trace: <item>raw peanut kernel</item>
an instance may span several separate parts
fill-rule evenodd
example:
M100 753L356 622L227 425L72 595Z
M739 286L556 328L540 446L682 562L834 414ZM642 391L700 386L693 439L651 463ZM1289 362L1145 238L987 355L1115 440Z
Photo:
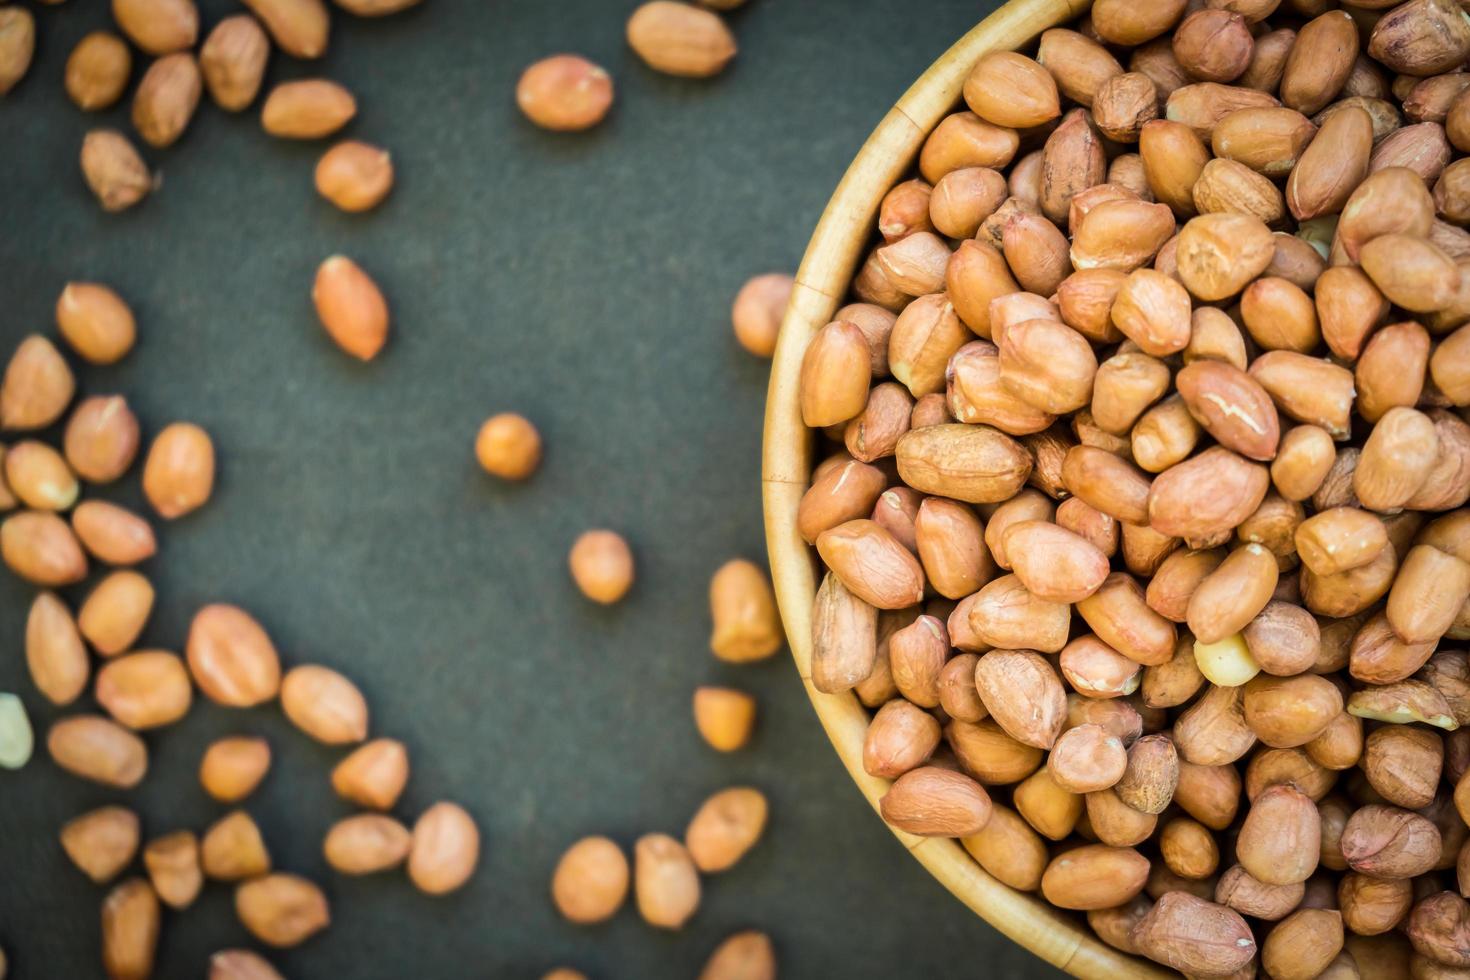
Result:
M33 15L25 8L11 7L0 12L0 95L4 95L23 78L30 66L35 46L35 24Z
M339 821L331 827L324 841L323 850L327 862L336 870L344 874L357 875L373 873L397 867L407 858L411 844L411 835L403 825L390 817L380 814L359 814Z
M386 343L389 327L389 312L385 299L375 282L352 260L344 256L334 255L325 260L318 269L312 289L312 298L318 317L328 334L339 347L350 355L364 361L373 359Z
M151 612L155 594L151 583L139 573L128 569L111 573L99 582L80 607L77 621L81 633L100 655L112 656L128 650L141 632Z
M67 424L63 439L66 460L77 475L90 483L99 484L111 482L124 475L136 456L140 441L139 424L123 396L92 396L78 403Z
M284 980L281 976L264 958L253 952L242 949L232 949L216 952L210 957L209 964L210 969L209 980Z
M730 662L746 662L765 659L779 650L785 638L770 584L762 570L753 563L742 559L732 559L720 568L711 579L709 595L713 626L710 645L717 658Z
M1185 366L1175 380L1190 414L1222 445L1252 459L1269 460L1275 456L1280 434L1279 418L1267 392L1245 372L1221 361L1201 360Z
M500 413L486 420L478 431L475 444L475 454L482 468L493 475L510 480L527 479L539 465L542 451L540 435L532 424L522 416L514 413Z
M749 694L731 688L699 687L694 691L693 710L696 726L703 739L712 747L721 752L730 752L745 747L755 723L756 702Z
M175 909L182 909L193 903L203 885L203 874L200 866L198 840L192 831L183 830L171 833L150 841L143 850L143 860L155 892L164 903Z
M27 621L25 638L26 660L33 683L53 704L64 705L73 702L85 688L90 674L90 660L75 621L65 603L53 593L42 591L33 601Z
M451 802L438 802L421 815L414 825L412 844L408 858L408 873L415 886L427 894L440 895L456 890L466 883L472 875L478 862L480 843L478 830L473 820L463 808Z
M757 843L764 830L768 809L766 799L760 791L747 787L734 787L716 793L705 801L692 819L685 833L685 846L694 865L703 873L716 873L732 867Z
M79 108L89 111L106 108L120 99L126 87L131 68L131 54L125 43L115 35L104 31L94 31L84 37L73 50L66 63L65 85L68 95Z
M326 744L347 744L365 739L368 728L368 709L364 698L356 686L340 673L319 665L301 665L287 672L280 684L280 698L283 711L296 726L312 737Z
M163 56L153 63L145 73L135 93L132 111L132 124L144 141L155 147L166 147L173 144L182 134L197 107L202 88L202 80L197 62L191 54L180 52Z
M156 538L146 520L120 506L99 500L86 500L77 505L71 515L72 529L82 545L92 556L109 565L120 566L136 564L152 556L156 551Z
M270 946L281 948L298 945L330 924L330 913L325 896L315 884L297 875L274 872L245 882L237 888L235 895L236 912L241 922L256 938Z
M11 570L25 580L44 587L56 587L73 584L84 579L87 573L87 560L69 526L56 514L40 511L25 511L9 515L0 526L0 556Z
M782 320L794 286L794 279L785 273L769 273L749 279L738 292L732 305L732 323L736 339L746 350L758 357L768 358L773 356Z
M885 820L898 829L920 836L963 837L980 832L990 818L991 806L989 796L978 782L960 773L935 767L925 767L910 771L895 781L880 801L880 812Z
M112 16L119 27L139 48L151 55L163 55L192 48L197 37L199 16L193 0L112 0Z
M280 688L280 664L274 645L261 626L243 610L231 605L215 604L200 609L191 623L186 646L186 655L191 675L203 693L217 703L237 707L249 707L274 698Z
M266 132L274 136L291 139L316 139L331 135L347 124L356 114L356 100L345 87L325 79L305 79L278 84L269 94L262 108L261 121Z
M734 37L717 15L688 5L667 0L653 0L637 8L627 22L626 35L629 46L652 69L670 75L695 78L709 77L720 73L735 56L737 49Z
M630 548L621 536L609 530L592 530L583 533L574 544L569 555L569 566L573 579L584 595L596 602L606 605L619 601L632 586L634 578L634 561Z
M357 140L346 140L329 149L319 160L315 170L314 179L317 192L342 210L348 212L360 212L372 209L386 197L393 186L394 171L389 152L380 148Z
M60 842L69 859L95 884L104 884L115 878L132 860L137 851L140 837L138 817L134 812L121 806L109 805L80 815L66 822L59 831Z
M330 24L328 12L322 0L247 0L246 5L262 21L276 43L285 53L295 58L310 59L319 57L324 53L328 39Z
M724 940L714 951L699 974L699 980L775 980L777 971L774 949L770 939L766 934L752 930L747 930L733 935Z
M863 747L863 767L870 775L893 779L927 762L939 744L941 733L940 724L924 710L901 698L896 698L881 706L869 723Z
M213 443L205 429L191 423L176 422L165 427L154 439L145 462L142 480L144 493L156 512L166 519L174 519L193 511L207 502L213 491L215 463Z
M206 792L215 799L225 803L236 803L250 795L265 776L271 764L271 749L264 738L247 736L233 736L220 739L210 744L202 757L199 769L199 780Z
M152 728L173 723L186 715L192 701L192 690L186 669L178 656L167 651L140 651L110 661L98 671L96 686L97 702L121 723L135 730Z
M995 125L1021 129L1040 125L1060 116L1060 103L1056 84L1047 70L1035 61L1017 53L996 51L979 58L965 82L964 97L971 110L983 119Z
M94 129L85 136L80 153L80 166L87 184L105 211L113 212L125 210L140 202L155 186L155 179L134 147L124 135L112 129ZM4 404L0 403L0 415Z
M655 927L672 930L680 929L697 910L701 892L698 873L688 851L675 839L665 834L654 833L643 836L636 842L634 852L634 888L637 907L644 920Z
M536 125L548 130L569 131L584 130L596 125L605 117L613 102L613 83L606 70L577 55L562 54L552 56L534 63L525 69L517 83L516 100L521 111Z
M139 737L114 722L96 715L76 715L57 721L50 729L47 739L48 752L60 767L82 778L119 789L130 789L141 781L147 770L148 759L146 746Z
M271 869L271 860L258 828L253 819L244 810L237 810L219 819L205 833L201 843L201 863L205 874L214 879L228 881L248 879L264 874Z
M409 765L406 748L396 740L381 738L367 742L352 752L334 768L331 779L334 790L345 799L371 809L387 810L393 807L407 782Z
M552 899L558 910L569 921L580 924L591 924L609 920L622 906L629 888L630 876L628 861L619 846L607 837L591 836L577 841L560 858L552 877L551 888Z
M270 51L270 43L259 23L250 14L238 14L221 20L209 34L199 52L199 61L204 83L216 105L228 111L237 112L247 108L254 100L260 88Z
M116 363L132 349L136 336L136 327L133 313L124 300L110 287L97 283L71 282L66 285L57 301L55 315L58 327L64 339L80 357L95 365Z
M75 503L79 492L78 482L63 457L48 445L38 441L26 440L11 445L4 455L4 479L11 492L26 506L45 511L65 511Z
M104 970L113 980L142 980L152 975L158 938L160 914L158 898L148 881L139 876L124 881L107 894L102 906L102 955Z
M7 366L0 382L0 427L8 429L38 429L46 427L59 418L71 400L76 387L72 372L61 355L50 341L40 335L31 334L18 345Z

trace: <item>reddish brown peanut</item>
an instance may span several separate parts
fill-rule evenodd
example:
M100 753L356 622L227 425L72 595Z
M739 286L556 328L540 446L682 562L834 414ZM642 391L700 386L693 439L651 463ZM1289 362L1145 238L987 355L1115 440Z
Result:
M701 78L716 75L735 57L737 49L734 37L719 17L708 11L667 0L653 0L637 8L627 22L626 35L629 45L650 68L663 73L683 77Z
M991 805L988 795L979 783L960 773L934 767L925 767L910 771L894 782L880 802L880 812L884 819L896 828L921 836L963 837L982 831L990 816Z
M748 742L755 723L756 703L754 698L739 690L706 686L695 689L693 700L693 713L696 727L704 741L719 752L732 752L744 747Z
M409 765L406 748L396 740L380 738L365 743L347 756L333 770L331 780L334 790L345 799L368 808L383 810L392 808L406 784L409 774Z
M55 704L64 705L73 702L84 690L90 674L90 661L75 620L64 602L52 592L40 592L33 601L27 620L25 639L26 662L32 679L38 689Z
M250 795L264 778L271 764L271 751L265 738L246 736L233 736L220 739L210 744L203 755L199 769L199 779L202 786L211 797L225 803L235 803Z
M104 970L113 980L142 980L152 975L159 929L160 914L158 897L146 878L134 877L123 882L111 890L103 901L101 918L102 926L102 954Z
M619 601L632 586L634 578L634 559L630 548L621 536L610 530L590 530L582 534L573 544L568 561L573 580L584 595L596 602L606 605Z
M60 842L69 859L95 884L105 884L117 876L132 860L137 851L139 842L139 819L134 812L121 806L109 805L82 814L66 822L59 832Z
M222 604L214 604L201 609L192 620L186 646L188 665L195 682L206 695L218 703L238 707L249 707L275 697L280 685L279 658L269 637L255 620L238 607Z
M146 773L148 762L147 747L139 737L116 723L96 715L76 715L57 721L50 729L47 739L48 750L54 761L62 768L81 778L116 788L127 789L137 785Z
M297 875L284 873L272 873L244 882L235 891L235 909L241 922L256 938L270 946L282 948L298 945L330 924L330 912L326 898L315 884Z
M330 828L323 844L323 853L328 863L336 870L344 874L357 875L373 873L397 867L407 858L411 844L411 836L407 828L392 818L381 814L360 814L340 820Z
M137 453L140 437L138 421L122 396L93 396L78 403L67 423L63 443L67 463L78 476L91 483L106 483L117 479L126 473Z
M733 935L724 940L714 951L699 974L699 980L775 980L777 967L774 948L769 936L751 929Z
M613 86L611 78L606 71L584 58L562 53L537 61L525 69L516 86L517 107L536 125L549 130L566 131L584 130L596 125L605 117L613 102Z
M389 152L380 148L357 140L345 140L328 150L318 161L314 174L314 183L319 194L345 212L362 212L377 206L390 192L394 179L394 171Z
M136 326L132 311L117 293L106 285L84 282L71 282L66 285L57 301L55 314L58 327L67 343L81 357L94 364L111 364L119 360L131 350L136 338Z
M192 701L192 689L186 668L178 655L165 651L138 651L108 662L97 674L96 695L99 704L119 722L135 730L153 728L173 723L187 713Z
M115 104L121 97L126 87L132 66L131 52L122 39L109 32L98 30L85 35L73 49L66 62L64 85L68 95L77 106L86 111L100 110Z
M156 540L151 528L145 519L117 505L98 500L85 500L72 511L71 520L72 530L82 545L92 556L105 563L116 566L133 565L150 557L156 552Z
M697 910L701 892L698 872L686 848L671 836L656 833L644 835L636 842L634 850L634 888L637 907L645 921L658 928L679 930Z
M732 323L736 339L746 350L758 357L769 358L774 354L782 320L794 287L794 278L785 273L769 273L749 279L738 292L732 305ZM841 310L837 319L842 319Z
M215 103L227 111L238 112L248 107L254 100L260 88L270 51L270 42L261 26L254 17L242 13L222 19L210 33L199 50L199 63L204 83ZM301 8L310 8L309 1L295 5ZM266 4L282 7L288 6L278 2L271 4Z
M214 448L209 435L198 425L176 422L165 427L155 438L149 450L142 477L144 492L157 513L166 519L180 517L202 506L212 494L215 472Z
M477 433L474 449L477 461L486 472L507 480L524 480L534 473L541 461L542 445L539 433L531 422L519 414L507 412L492 416L483 423Z
M732 867L756 844L764 831L768 810L766 799L760 791L749 787L733 787L714 794L701 805L686 830L684 843L695 866L703 873L716 873Z
M344 86L326 79L312 78L279 83L269 93L262 107L261 118L262 126L270 135L290 139L317 139L333 134L354 117L357 109L355 98Z
M581 924L602 922L612 917L622 905L629 889L630 875L628 862L619 846L606 837L592 836L577 841L560 858L553 874L551 888L553 901L560 913L570 921Z
M440 895L456 890L464 885L473 874L479 858L480 840L478 828L466 810L451 802L439 802L427 809L414 824L411 848L408 857L408 873L415 886L427 894Z
M311 294L320 321L330 337L339 347L350 355L364 361L374 359L386 342L389 329L389 311L382 293L371 277L348 257L335 255L325 260L318 269Z
M172 908L181 909L191 905L203 886L203 875L199 862L198 840L193 832L185 830L164 835L149 842L143 850L143 861L154 889L160 899Z
M340 673L318 665L302 665L292 669L282 678L279 691L282 709L291 722L308 735L326 744L347 744L360 741L366 737L368 726L368 709L364 697L355 685Z

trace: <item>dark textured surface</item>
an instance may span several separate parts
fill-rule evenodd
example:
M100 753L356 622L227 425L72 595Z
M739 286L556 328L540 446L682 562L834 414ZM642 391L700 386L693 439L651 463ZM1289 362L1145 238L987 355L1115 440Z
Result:
M470 887L447 900L421 897L396 873L358 881L329 874L318 852L325 827L349 810L325 784L336 751L306 742L272 709L238 712L199 703L182 724L149 736L153 771L130 798L59 775L42 751L23 772L0 774L0 936L17 978L96 976L100 891L65 862L54 835L62 820L105 801L134 799L149 835L204 825L222 811L199 791L193 772L206 739L233 731L266 733L278 762L248 808L262 823L276 864L322 881L334 905L330 931L276 960L291 977L533 977L563 962L598 978L691 976L723 935L751 925L773 933L785 977L1039 976L1047 971L964 909L908 857L863 803L820 732L786 656L745 669L718 665L707 652L706 579L730 555L764 556L756 475L766 366L735 347L727 323L729 297L749 274L794 267L823 204L862 139L912 78L985 11L986 3L757 0L732 19L743 49L731 72L707 84L657 77L637 63L621 39L629 2L440 0L386 22L336 20L330 53L319 68L274 60L272 79L320 71L350 85L362 108L349 133L390 147L400 183L379 212L345 217L314 195L310 173L320 145L282 143L207 104L176 148L146 154L163 172L163 190L130 214L105 216L84 191L75 157L89 120L66 101L59 83L67 51L107 17L100 1L37 9L41 50L29 76L0 107L0 339L6 352L29 330L53 332L51 306L68 278L110 281L135 305L143 340L123 365L79 372L83 392L126 392L149 434L176 417L200 422L214 435L222 462L217 493L206 510L162 529L162 554L146 566L161 595L143 642L178 650L191 612L211 599L242 603L271 630L287 662L321 661L354 677L373 705L372 730L407 741L415 770L398 815L408 820L437 797L463 801L484 829L484 860ZM679 831L707 793L743 781L765 788L774 808L770 834L739 867L707 881L701 912L682 934L655 933L627 908L610 925L584 930L558 920L546 892L558 853L580 834L605 831L626 844L646 830ZM580 50L613 71L619 103L601 130L571 138L534 131L513 109L513 80L531 59L559 50ZM394 311L393 339L377 362L362 367L340 354L317 328L307 294L316 263L335 250L355 256L383 285ZM638 552L639 583L623 605L595 609L572 590L563 558L577 532L595 524L624 530ZM165 917L159 976L200 977L212 949L248 942L223 887L211 885L193 909ZM469 448L479 421L509 407L533 417L549 444L545 468L526 486L501 486L477 471ZM762 700L761 728L751 750L720 758L692 733L690 690L714 680L748 687ZM0 689L20 691L41 732L55 716L26 679L20 638L31 588L0 583ZM136 501L135 477L103 495ZM206 2L206 27L229 8ZM125 127L126 105L102 117Z

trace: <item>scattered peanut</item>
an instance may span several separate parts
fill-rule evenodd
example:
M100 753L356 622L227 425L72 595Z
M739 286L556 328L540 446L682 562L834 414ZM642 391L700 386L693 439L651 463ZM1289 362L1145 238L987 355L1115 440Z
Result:
M545 129L560 131L575 131L588 129L601 122L611 107L614 95L612 79L605 70L582 57L569 54L559 54L540 60L527 67L516 84L516 103L530 121Z
M634 577L634 561L630 548L621 536L611 530L592 530L583 533L574 543L569 555L569 568L577 587L590 599L601 604L610 605L620 600L632 586Z
M748 742L755 723L756 711L756 700L744 692L730 688L702 686L694 691L693 710L696 727L706 743L720 752L732 752L744 747Z
M532 423L521 415L507 412L495 415L486 420L478 431L475 443L475 453L481 467L491 474L507 480L525 480L540 466L542 447L540 435Z
M782 320L794 287L794 278L784 273L768 273L751 278L739 290L732 304L732 321L735 337L742 347L757 357L769 358L774 354Z
M623 904L629 888L630 875L628 862L619 846L606 837L590 836L576 842L561 857L553 874L551 885L552 898L560 914L573 923L590 924L605 921L613 916Z
M473 873L478 862L480 845L479 832L473 820L463 808L451 802L440 802L433 805L420 816L413 827L411 848L408 857L408 876L420 890L432 895L440 895L456 890L465 884Z
M65 68L64 84L68 95L79 108L88 111L105 109L116 103L125 91L132 67L132 55L125 42L114 34L98 30L83 36L69 56Z
M706 10L670 0L651 0L635 10L627 23L626 33L629 46L651 69L671 75L695 78L709 77L720 73L736 55L736 44L732 34L718 16Z
M349 212L362 212L377 206L388 194L393 186L394 171L389 152L380 148L357 140L345 140L328 150L319 160L315 170L314 180L318 193L342 210Z

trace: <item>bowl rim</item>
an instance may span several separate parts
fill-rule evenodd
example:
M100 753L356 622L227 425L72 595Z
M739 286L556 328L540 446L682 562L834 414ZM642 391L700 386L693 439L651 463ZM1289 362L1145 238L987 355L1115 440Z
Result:
M908 171L929 131L955 107L971 65L987 51L1020 49L1045 30L1076 18L1091 6L1091 0L1011 0L974 27L929 67L888 112L858 152L823 211L797 273L771 369L764 425L762 487L767 545L773 581L793 658L811 703L849 774L874 810L890 782L865 773L861 757L869 714L851 691L833 696L816 691L810 680L811 613L817 582L813 551L796 532L796 512L812 468L813 437L799 416L798 385L802 356L809 341L845 299L854 271L868 244L882 196ZM954 839L920 837L889 828L928 871L983 919L1018 944L1071 975L1083 978L1166 978L1178 975L1111 948L1073 919L1061 915L1037 897L1011 889L984 871Z

